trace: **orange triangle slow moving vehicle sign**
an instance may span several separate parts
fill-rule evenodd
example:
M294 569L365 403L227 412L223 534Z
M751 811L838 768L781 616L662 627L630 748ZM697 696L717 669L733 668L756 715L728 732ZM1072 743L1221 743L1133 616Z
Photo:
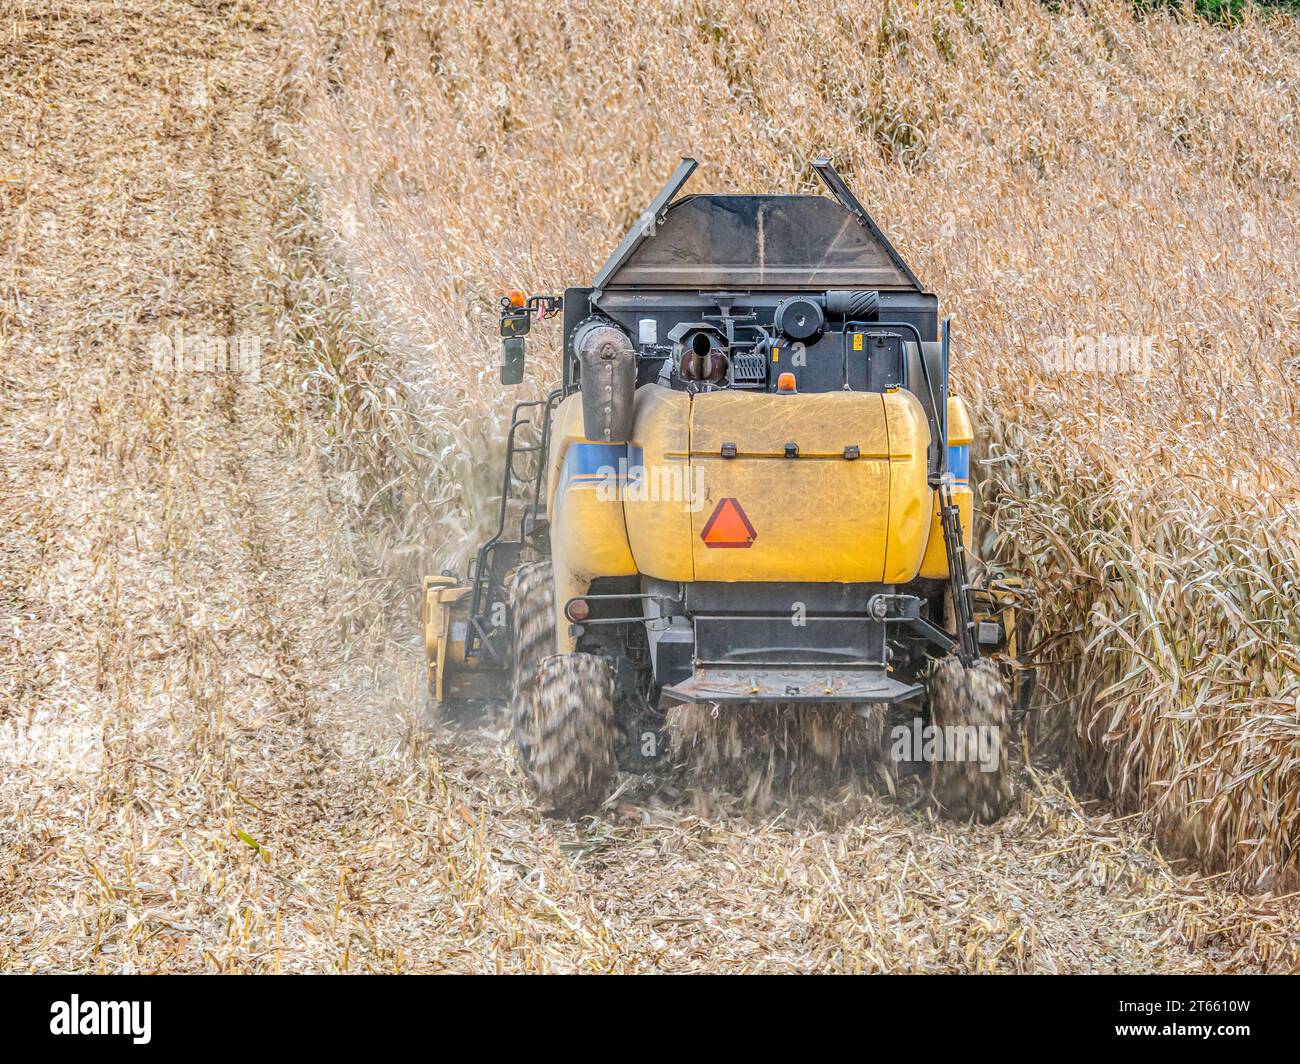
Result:
M701 532L701 538L708 548L748 548L753 544L757 534L740 504L733 498L723 498L719 502Z

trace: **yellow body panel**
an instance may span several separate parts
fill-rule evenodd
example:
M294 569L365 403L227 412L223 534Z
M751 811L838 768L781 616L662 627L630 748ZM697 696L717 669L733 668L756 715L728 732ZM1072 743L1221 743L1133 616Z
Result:
M692 403L691 448L692 456L718 457L723 443L736 443L738 461L754 456L783 458L786 443L797 443L800 459L832 458L843 462L845 446L858 446L861 457L880 460L889 456L889 440L883 416L883 395L870 392L835 392L804 394L780 394L733 391L715 391L694 396Z
M947 405L949 446L969 445L974 439L973 423L964 399L956 395L949 395Z
M700 506L689 462L690 395L655 385L640 388L636 393L633 438L629 448L629 477L624 490L624 511L632 555L641 574L671 581L694 581L694 562L690 546L692 535L691 510Z
M548 462L551 473L548 507L555 586L556 631L559 653L572 652L575 643L562 609L569 598L586 593L594 577L635 575L638 571L630 549L619 485L626 470L626 445L589 441L584 437L581 395L575 393L560 403L555 411Z
M551 438L548 512L555 569L557 631L561 652L574 648L563 606L571 597L585 593L595 577L645 575L671 581L846 582L907 583L919 576L944 577L947 571L936 496L926 483L929 426L917 397L904 390L883 393L843 392L790 395L721 391L692 396L650 384L637 390L632 442L624 445L590 441L583 436L581 397L574 394L558 406ZM702 537L711 515L724 498L738 501L755 532L748 547L709 547ZM950 444L968 448L972 432L965 405L954 396L949 403ZM966 483L953 486L969 546L972 496ZM786 457L787 443L797 446L797 457Z
M883 578L884 583L906 583L916 578L921 565L930 531L932 498L935 494L928 486L928 454L931 434L924 410L916 396L909 391L885 392L883 402L889 437L891 469L887 531Z
M890 490L890 443L881 394L846 392L800 395L717 392L693 397L691 436L692 465L701 470L704 506L692 515L695 579L712 581L878 582L883 577ZM715 509L723 499L736 499L756 532L751 546L740 548L710 548L701 537ZM736 458L722 458L723 444L735 444ZM784 457L787 443L796 444L799 457ZM845 448L857 447L857 459L845 459Z

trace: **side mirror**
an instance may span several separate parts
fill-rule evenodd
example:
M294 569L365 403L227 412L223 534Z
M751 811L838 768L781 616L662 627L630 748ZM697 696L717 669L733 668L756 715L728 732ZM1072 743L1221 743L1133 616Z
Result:
M502 384L519 384L523 381L525 358L525 338L530 331L533 319L542 320L552 318L563 309L563 297L543 295L527 297L520 290L513 290L499 300L499 334L502 339L500 378Z
M523 379L525 359L525 336L530 332L532 315L526 307L515 308L503 308L500 319L499 333L502 338L502 347L500 369L500 379L502 384L512 385L521 383Z
M502 384L509 385L519 384L523 381L525 360L525 340L523 336L503 337L501 347L500 380Z

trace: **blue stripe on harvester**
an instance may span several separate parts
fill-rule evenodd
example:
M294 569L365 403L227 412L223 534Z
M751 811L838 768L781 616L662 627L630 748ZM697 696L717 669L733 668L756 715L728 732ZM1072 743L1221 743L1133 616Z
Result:
M571 475L584 475L597 473L602 467L618 468L620 459L626 458L626 445L582 442L571 444L566 453L565 461Z
M949 471L957 482L969 482L969 445L949 445L948 450L948 465Z
M620 469L620 462L626 459L626 444L582 443L572 443L566 451L561 471L559 489L564 490L570 482L587 483L598 483L605 478L599 473L603 469L611 469L617 474Z

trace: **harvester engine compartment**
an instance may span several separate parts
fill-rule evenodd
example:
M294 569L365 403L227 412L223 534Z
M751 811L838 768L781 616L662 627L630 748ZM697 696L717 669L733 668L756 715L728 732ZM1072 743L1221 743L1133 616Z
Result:
M672 304L647 308L643 299L608 293L600 299L600 316L589 318L575 330L570 369L570 383L581 386L581 373L592 359L583 353L594 327L617 330L635 354L635 386L655 384L692 393L720 389L775 393L782 373L792 374L797 392L880 391L909 386L919 369L909 366L909 347L935 339L935 309L923 297L870 291L830 291L821 294L707 293L665 296ZM591 300L590 290L570 290L567 299Z

